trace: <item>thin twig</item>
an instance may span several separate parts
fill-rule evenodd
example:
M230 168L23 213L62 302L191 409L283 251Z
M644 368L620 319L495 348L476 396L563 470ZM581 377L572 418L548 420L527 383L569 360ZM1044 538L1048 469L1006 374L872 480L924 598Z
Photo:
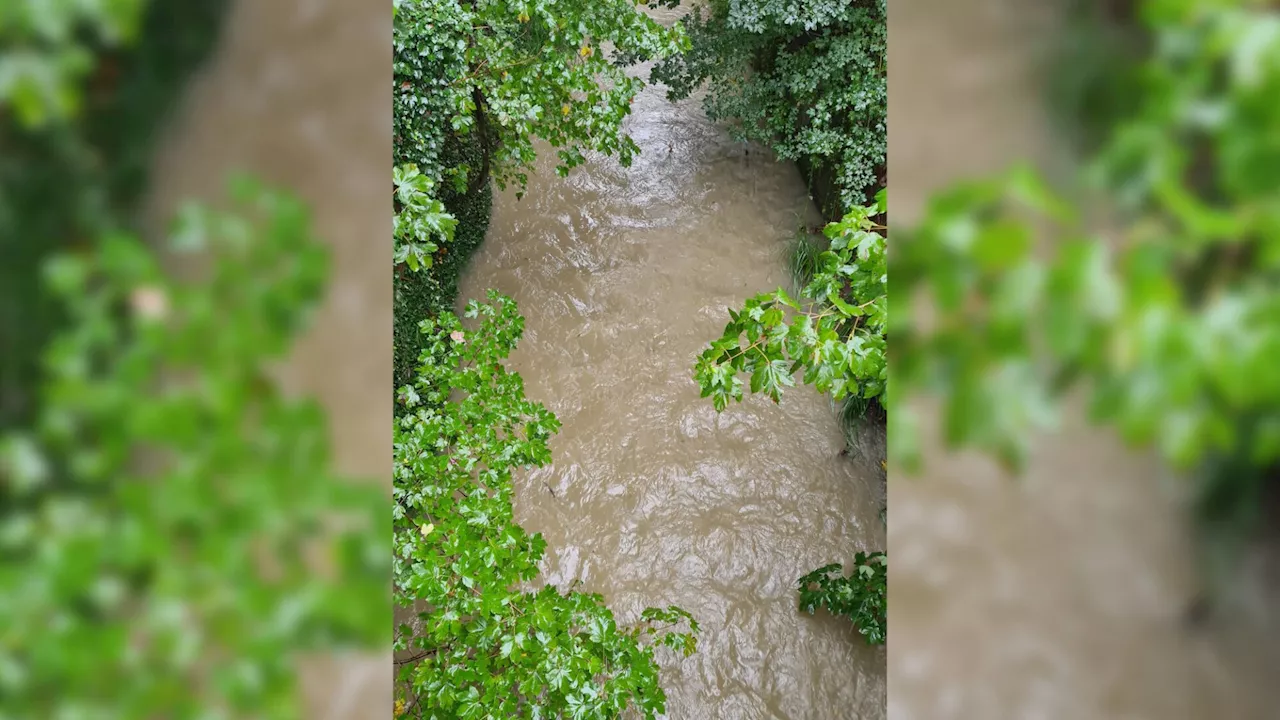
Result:
M435 651L425 650L424 651L414 656L394 661L394 665L399 666L405 665L422 659L433 653Z

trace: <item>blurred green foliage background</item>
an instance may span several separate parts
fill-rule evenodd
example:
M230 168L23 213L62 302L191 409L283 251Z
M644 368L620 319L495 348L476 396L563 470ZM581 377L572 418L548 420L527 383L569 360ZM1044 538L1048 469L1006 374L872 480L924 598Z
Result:
M1203 547L1226 560L1267 521L1263 508L1280 466L1280 233L1280 14L1271 3L1249 1L1147 0L1082 4L1076 31L1065 42L1050 96L1085 159L1075 184L1051 188L1030 168L959 184L935 195L918 227L899 230L891 247L893 286L891 373L895 407L890 417L891 456L906 470L919 460L917 419L902 402L915 393L941 398L942 433L949 446L987 450L1015 470L1022 468L1037 431L1055 428L1068 395L1084 397L1091 420L1114 428L1130 445L1154 450L1193 484Z
M194 205L184 210L164 251L195 255L202 270L197 279L180 283L164 272L158 245L137 238L136 214L155 140L192 74L215 46L228 4L222 0L55 3L5 2L0 18L0 348L0 718L298 718L294 663L298 651L385 646L390 639L385 491L332 473L324 414L314 401L283 398L264 368L287 352L327 287L328 254L311 232L307 209L291 197L242 178L234 184L235 211L217 215Z

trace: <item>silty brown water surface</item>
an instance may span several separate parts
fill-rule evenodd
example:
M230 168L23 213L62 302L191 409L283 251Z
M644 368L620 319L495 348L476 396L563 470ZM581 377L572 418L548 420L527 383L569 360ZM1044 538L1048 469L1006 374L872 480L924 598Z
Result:
M463 280L460 304L493 288L515 298L526 321L525 335L508 365L523 376L530 397L546 404L564 424L552 442L553 464L515 477L515 518L547 539L544 579L563 588L576 579L603 596L622 622L634 620L645 606L677 604L692 612L702 625L698 653L685 660L662 653L669 717L676 720L828 720L885 717L884 651L866 646L847 620L798 612L795 578L821 564L850 561L856 551L882 549L878 463L841 458L842 436L829 402L804 386L787 392L779 406L756 396L718 416L690 378L694 358L747 296L788 283L781 250L798 225L819 222L796 168L730 140L724 130L706 121L698 98L672 105L660 87L649 87L636 99L626 129L643 150L629 169L609 159L595 159L562 179L553 174L554 155L546 150L522 201L510 190L497 196L490 233Z

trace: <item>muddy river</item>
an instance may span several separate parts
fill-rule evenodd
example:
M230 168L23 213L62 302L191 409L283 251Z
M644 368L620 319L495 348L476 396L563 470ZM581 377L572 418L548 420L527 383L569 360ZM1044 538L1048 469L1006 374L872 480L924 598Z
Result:
M798 613L795 579L810 569L882 547L885 532L879 518L878 465L839 457L843 438L829 402L805 387L789 392L778 407L758 396L717 415L690 378L694 358L723 328L728 310L750 295L787 283L782 251L798 224L819 222L795 166L774 162L761 148L741 146L704 118L699 99L669 104L661 88L649 86L636 100L626 128L643 150L629 169L603 158L576 169L565 179L556 178L548 152L521 201L511 192L498 194L490 233L463 281L461 299L478 298L490 287L514 297L527 320L525 334L509 365L523 375L529 395L558 414L564 429L552 440L553 465L516 477L516 520L546 537L545 579L560 586L580 578L588 590L601 593L622 621L635 619L646 605L678 604L693 613L703 626L697 654L687 659L663 658L672 720L828 720L884 717L884 650L868 648L846 620Z

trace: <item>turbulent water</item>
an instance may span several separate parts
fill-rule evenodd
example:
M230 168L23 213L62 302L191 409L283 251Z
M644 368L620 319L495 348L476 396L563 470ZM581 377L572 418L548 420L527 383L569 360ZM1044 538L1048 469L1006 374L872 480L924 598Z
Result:
M884 650L869 648L846 620L798 613L795 580L806 571L830 562L849 562L858 550L881 550L885 535L878 513L878 465L840 457L842 434L829 402L806 387L789 391L778 406L757 396L718 415L690 378L695 357L746 297L787 283L782 249L799 225L819 222L796 168L735 142L705 118L698 100L669 104L661 87L649 87L636 100L626 128L643 150L630 168L599 158L561 179L552 172L554 156L544 158L522 201L511 192L499 194L489 234L464 279L460 303L492 288L514 297L527 320L525 335L509 365L524 377L529 396L546 404L564 424L552 443L553 465L516 477L516 520L546 537L545 579L562 587L579 578L590 591L601 592L622 621L633 620L645 606L677 604L692 612L702 625L698 653L687 659L662 656L672 720L828 720L885 717Z

